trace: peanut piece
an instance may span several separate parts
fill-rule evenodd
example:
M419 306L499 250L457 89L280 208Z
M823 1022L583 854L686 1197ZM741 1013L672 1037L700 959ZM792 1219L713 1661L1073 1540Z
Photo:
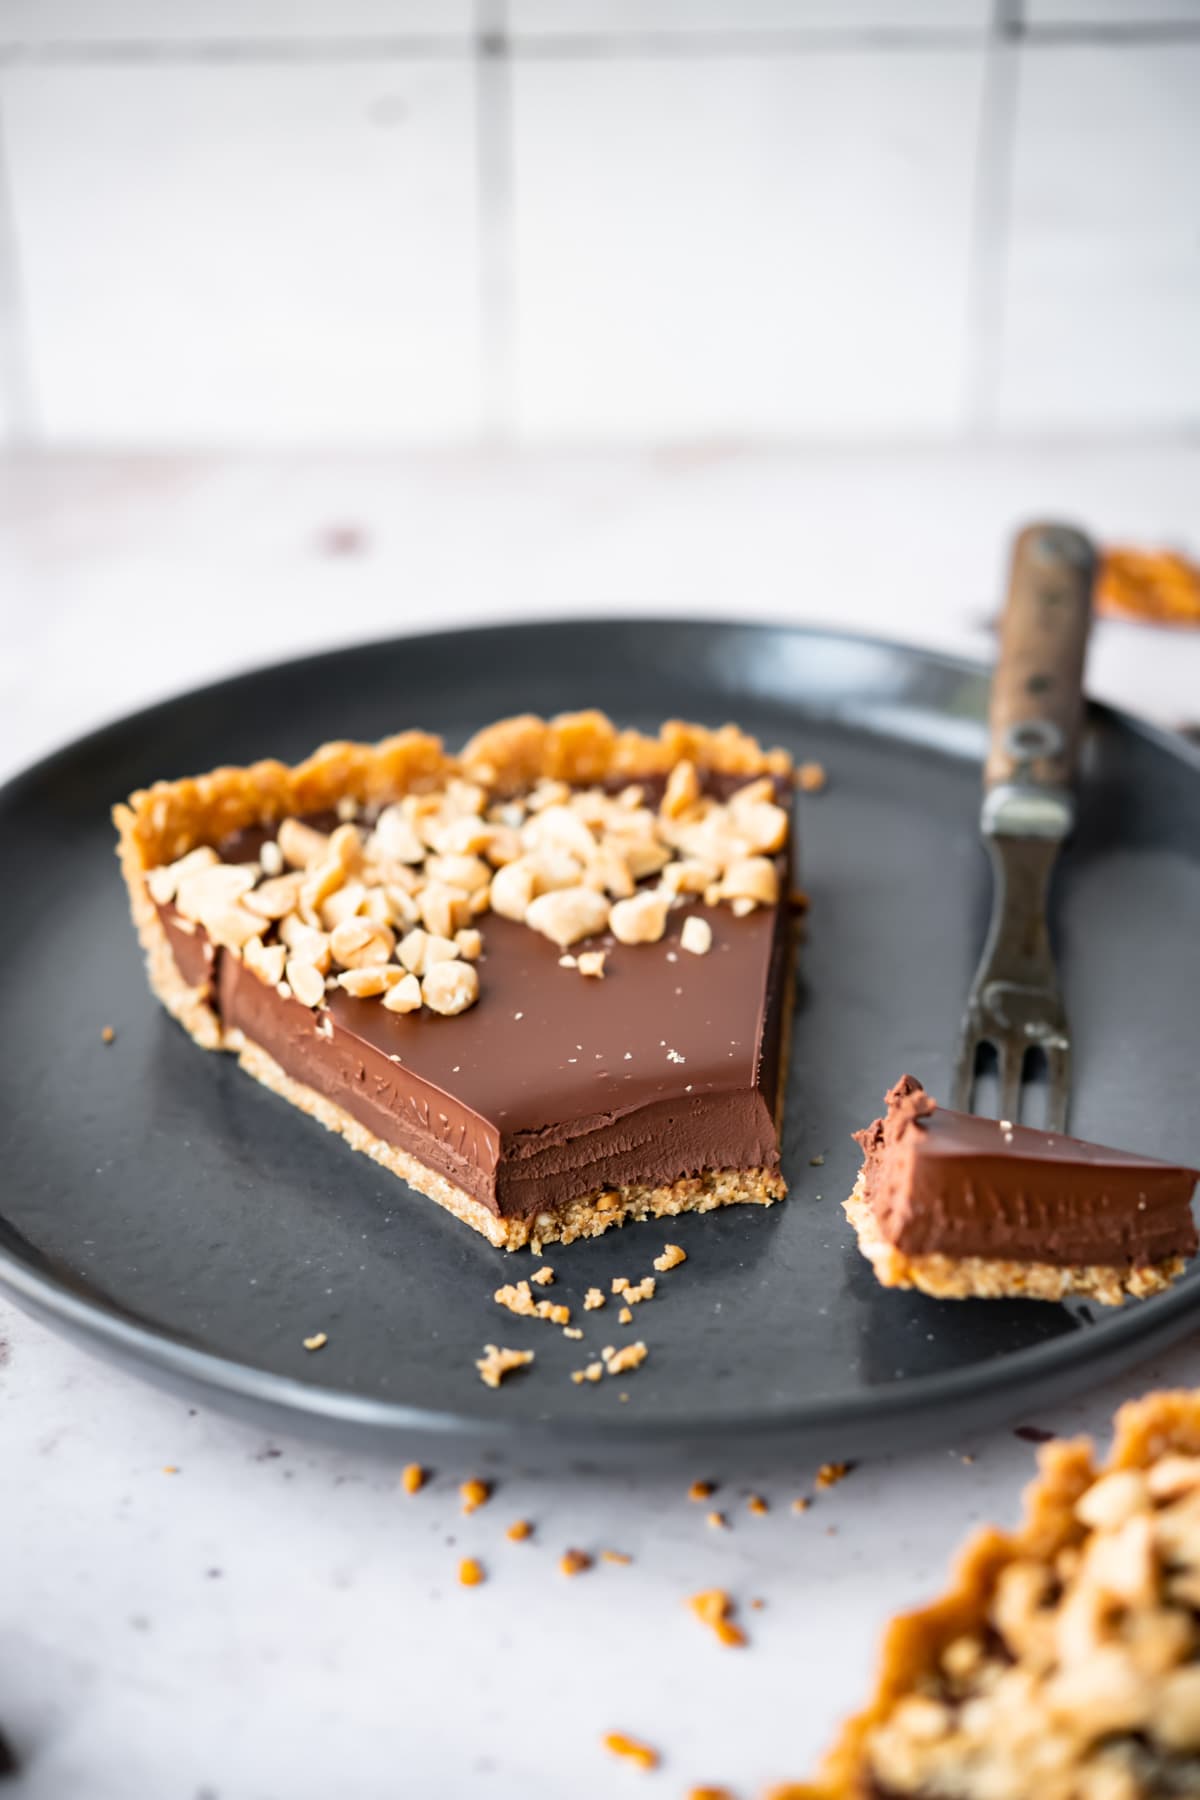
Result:
M612 908L609 922L612 932L622 943L629 944L660 941L664 934L667 920L668 902L662 894L649 890L640 892L631 898L617 902Z
M474 1004L478 997L479 983L477 972L471 964L450 960L437 963L427 970L422 985L424 1002L433 1011L443 1015L459 1014Z
M323 1003L325 987L324 978L313 965L292 957L286 964L285 973L286 979L296 999L306 1006L314 1008Z
M683 950L695 955L706 955L710 949L712 942L712 929L709 921L695 914L685 920L681 930L680 943Z
M422 1004L421 986L415 974L402 973L400 979L384 996L382 1003L385 1010L397 1013L406 1013L418 1010Z
M530 903L525 918L525 923L565 949L581 939L603 930L610 917L609 903L603 895L590 888L578 886L558 889L540 895Z
M395 942L394 935L389 927L366 918L354 917L346 920L332 931L329 941L333 959L344 968L363 968L373 965L386 963L390 958Z
M326 835L294 818L287 818L281 822L277 835L278 846L285 863L294 868L306 869L315 865L328 855L329 840Z

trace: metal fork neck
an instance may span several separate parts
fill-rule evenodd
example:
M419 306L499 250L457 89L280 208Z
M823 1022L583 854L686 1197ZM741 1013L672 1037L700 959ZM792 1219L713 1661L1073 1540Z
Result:
M1017 781L997 785L985 793L980 817L981 830L986 837L1023 837L1061 841L1069 835L1075 823L1075 809L1073 797L1067 789Z

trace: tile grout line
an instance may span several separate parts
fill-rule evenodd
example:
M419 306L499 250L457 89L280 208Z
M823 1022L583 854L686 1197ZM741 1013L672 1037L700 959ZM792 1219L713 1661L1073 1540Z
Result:
M3 97L0 93L0 392L7 414L7 424L0 433L0 442L6 450L30 448L38 436L33 396L24 287L21 274L6 131Z
M835 27L752 31L737 26L705 32L637 30L506 35L506 55L536 60L647 57L763 56L855 51L896 52L974 48L987 39L988 27ZM263 37L162 40L154 37L43 43L0 37L0 66L66 67L96 65L344 61L461 59L472 54L472 39L441 33L312 37L308 38ZM1043 23L1014 21L1009 32L1034 48L1085 45L1120 46L1195 42L1200 36L1200 19ZM480 0L481 16L503 0ZM482 32L477 25L474 48L477 52Z
M476 53L475 58L479 340L479 433L484 446L494 447L510 440L512 428L514 364L513 229L513 152L511 72L506 31L507 0L476 0Z
M1006 304L1006 280L1011 243L1011 190L1022 35L1021 0L994 0L992 32L986 53L976 158L966 301L967 349L963 380L963 432L968 438L991 437L995 430L996 401L1002 362Z

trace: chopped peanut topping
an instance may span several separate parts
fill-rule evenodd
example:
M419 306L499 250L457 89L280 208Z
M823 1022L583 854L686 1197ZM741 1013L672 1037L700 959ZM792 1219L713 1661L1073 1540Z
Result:
M563 948L607 930L623 945L661 942L671 908L693 894L742 914L778 899L776 856L786 844L787 812L776 803L773 777L750 778L724 802L705 792L696 765L682 756L669 767L661 805L656 813L637 784L615 795L602 786L573 788L564 781L541 780L525 794L496 796L480 783L450 777L440 790L411 792L374 814L369 801L347 793L335 804L339 822L331 834L288 816L262 844L256 863L224 863L209 845L146 872L146 887L158 905L174 904L182 929L204 928L211 939L311 1010L323 1006L326 977L357 998L378 1000L389 1012L457 1015L477 1003L481 987L475 963L486 964L487 912L524 922ZM683 950L703 956L712 945L711 923L691 915L679 934ZM604 978L609 951L594 949L560 959L593 980Z
M606 1734L603 1740L604 1746L614 1755L631 1761L638 1767L645 1771L652 1771L659 1766L660 1758L659 1753L650 1746L621 1733Z

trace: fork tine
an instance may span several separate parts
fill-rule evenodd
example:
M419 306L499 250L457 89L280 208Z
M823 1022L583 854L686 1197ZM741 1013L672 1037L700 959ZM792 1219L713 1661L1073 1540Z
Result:
M1025 1046L1015 1045L1011 1040L1003 1039L997 1046L1000 1060L999 1069L1000 1087L999 1118L1016 1123L1020 1119L1022 1078L1025 1050Z
M957 1111L971 1112L979 1049L983 1041L971 1028L969 1022L964 1022L955 1068L952 1105Z
M1052 1132L1063 1133L1066 1129L1070 1081L1071 1054L1069 1042L1064 1038L1058 1045L1045 1048L1047 1083L1045 1110L1045 1127Z

